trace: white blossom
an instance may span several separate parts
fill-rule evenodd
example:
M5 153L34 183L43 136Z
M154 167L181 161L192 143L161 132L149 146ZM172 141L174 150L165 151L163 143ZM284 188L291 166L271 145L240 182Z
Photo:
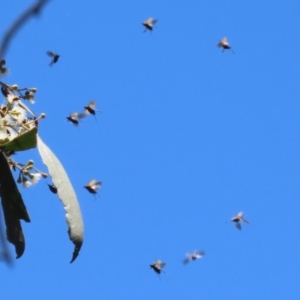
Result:
M9 94L5 97L8 103L10 103L10 104L17 100L19 100L19 97L15 95L10 93L11 94Z
M30 175L29 173L30 180L32 184L33 185L37 183L41 178L42 177L40 173L31 173Z
M22 183L22 184L24 188L28 188L28 187L32 186L32 182L28 180L24 177Z
M25 119L26 115L26 111L22 108L19 106L14 106L12 110L10 111L10 115L13 120L17 122L21 122Z

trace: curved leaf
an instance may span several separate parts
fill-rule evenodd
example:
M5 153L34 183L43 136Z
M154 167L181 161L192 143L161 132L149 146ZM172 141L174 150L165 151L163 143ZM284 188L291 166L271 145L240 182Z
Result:
M15 250L17 255L17 258L21 257L24 252L25 248L25 238L22 229L20 221L22 219L27 222L30 222L30 219L21 195L18 189L13 177L7 161L3 153L0 150L0 194L2 201L2 205L6 227L7 240L15 246Z
M37 133L37 129L35 126L34 128L27 132L17 137L5 144L1 146L1 149L5 151L22 151L31 149L36 147L37 143L37 138L36 140Z
M57 188L57 194L63 204L64 208L66 212L66 220L69 228L68 233L71 240L74 243L75 247L72 258L70 264L78 257L83 241L83 232L84 232L82 216L75 192L67 175L62 165L58 159L50 149L43 142L39 136L37 136L37 144L39 152L44 163L47 167L53 183Z

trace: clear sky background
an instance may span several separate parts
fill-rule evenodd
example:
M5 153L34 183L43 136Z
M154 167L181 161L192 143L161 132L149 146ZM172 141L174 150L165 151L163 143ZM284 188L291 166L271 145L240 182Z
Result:
M85 227L84 243L76 262L69 264L74 246L68 239L65 213L59 200L46 186L51 180L41 180L38 185L26 190L20 186L32 223L22 223L26 239L26 249L23 257L15 261L12 268L0 264L1 294L7 299L130 299L243 299L300 299L299 271L300 261L299 223L300 171L300 71L299 54L300 2L295 0L283 1L236 0L226 1L53 1L45 7L40 16L29 21L16 35L5 58L11 74L1 80L8 84L37 88L36 103L30 108L37 114L44 112L48 116L39 124L39 134L62 162L74 186L81 206ZM32 1L11 0L1 3L1 34ZM98 118L86 117L77 128L65 119L70 113L81 110L91 100L97 100ZM46 171L36 150L18 154L14 158L22 163L33 157L37 166ZM251 224L238 231L229 219L242 210ZM205 257L186 266L182 264L185 254L196 249L205 250ZM93 178L104 182L96 199L82 187ZM167 262L161 281L148 265L157 259ZM153 32L143 33L142 22L149 17L158 18L158 23ZM221 50L215 46L226 35L235 52ZM45 54L49 49L62 55L57 64L49 67L50 58Z

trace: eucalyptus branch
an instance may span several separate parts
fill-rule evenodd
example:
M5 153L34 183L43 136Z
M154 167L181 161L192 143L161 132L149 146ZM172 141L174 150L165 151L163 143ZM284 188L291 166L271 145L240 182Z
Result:
M0 63L5 64L4 56L5 56L11 41L18 31L30 18L39 14L45 5L49 0L38 0L26 9L12 24L5 33L0 43ZM3 229L2 216L2 211L0 211L0 259L8 264L12 263L11 255L6 242L5 238L5 234ZM1 89L4 94L8 93L12 90L4 82L0 82ZM2 193L2 183L0 183L0 196L3 207L3 201L4 201ZM11 232L6 232L8 240L13 237L10 236ZM34 116L35 116L29 109L25 109L28 111ZM20 231L19 233L23 233L19 223Z

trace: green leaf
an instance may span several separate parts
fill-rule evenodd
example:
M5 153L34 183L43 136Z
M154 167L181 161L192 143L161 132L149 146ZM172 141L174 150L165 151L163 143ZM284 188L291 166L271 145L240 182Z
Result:
M0 150L0 190L1 202L3 210L6 227L7 240L15 246L15 250L17 255L17 258L21 257L24 252L25 248L25 240L20 221L22 219L27 222L31 222L25 205L13 177L9 165L4 155Z
M27 132L19 136L7 143L1 146L0 149L6 151L22 151L31 149L36 147L37 143L37 129L35 126L34 128Z
M79 204L74 190L69 179L67 174L62 165L58 159L54 154L43 142L39 136L37 136L37 144L39 152L44 163L47 167L53 183L57 189L57 194L59 198L62 202L66 213L66 219L68 226L68 232L70 240L73 242L75 246L71 261L69 262L71 263L76 259L83 243L83 237L84 229L82 217Z

